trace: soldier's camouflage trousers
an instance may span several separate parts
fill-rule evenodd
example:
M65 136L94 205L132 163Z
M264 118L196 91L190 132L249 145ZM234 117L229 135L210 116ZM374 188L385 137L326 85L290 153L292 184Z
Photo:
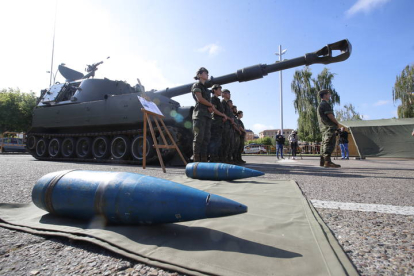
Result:
M197 154L201 156L207 156L207 153L210 140L211 132L211 118L203 116L203 117L197 119L193 119L193 132L194 136L193 143L193 155Z
M220 156L226 158L227 158L231 155L233 148L233 138L234 134L232 129L231 126L229 126L225 125L223 131L222 144L220 150Z
M321 156L326 157L330 157L335 148L336 140L335 129L328 129L322 131L322 135L321 152Z
M237 155L239 149L240 143L240 134L235 130L233 130L234 134L234 145L233 149L232 154L233 157Z
M212 124L211 131L211 135L209 147L209 155L212 156L218 156L219 154L219 150L221 146L222 142L223 131L223 127L222 125L218 125Z

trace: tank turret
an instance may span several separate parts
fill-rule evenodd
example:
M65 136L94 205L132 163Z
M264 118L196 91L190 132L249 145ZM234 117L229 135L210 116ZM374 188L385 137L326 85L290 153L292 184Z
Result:
M124 162L141 164L143 157L143 114L138 96L143 96L151 99L158 107L165 116L164 121L178 146L186 157L191 156L192 127L192 107L183 107L171 98L191 92L192 83L158 91L153 90L145 92L145 88L140 82L133 88L127 82L105 79L95 79L93 75L103 61L87 66L86 75L62 65L59 66L59 71L66 79L65 83L55 83L48 89L42 91L39 101L33 112L32 126L28 133L27 148L34 157L41 160L83 161L96 162ZM217 77L211 77L207 83L209 87L216 83L222 85L234 82L243 82L262 78L270 73L299 66L319 63L326 64L344 61L350 56L352 48L350 42L346 39L327 45L319 50L300 57L270 64L260 64L240 69L234 73ZM148 162L157 160L151 135L147 134L145 141L147 145L145 154ZM168 159L174 156L175 150L165 149L162 153L164 159ZM157 138L157 142L162 143L162 139ZM160 130L155 129L157 136Z

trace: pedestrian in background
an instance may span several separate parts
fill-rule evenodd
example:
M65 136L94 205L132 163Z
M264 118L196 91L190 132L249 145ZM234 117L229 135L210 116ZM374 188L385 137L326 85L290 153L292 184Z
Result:
M349 160L349 156L348 141L348 132L343 128L345 127L341 127L341 128L338 134L339 134L339 141L341 152L341 159L344 159Z
M283 154L283 146L285 142L285 138L279 129L276 136L277 150L277 157L279 160L279 152L281 157L283 159L284 159Z
M212 114L214 110L213 106L210 102L210 92L205 84L208 79L209 74L207 68L201 67L196 73L194 79L199 81L195 82L191 89L193 98L196 101L192 116L193 122L193 132L194 136L193 143L193 162L207 162L209 141L210 143Z
M335 134L338 128L338 123L334 116L332 107L328 102L331 97L331 91L325 89L318 92L321 99L321 101L318 107L318 111L317 115L320 128L322 135L321 153L320 162L320 166L334 168L338 168L342 166L336 164L331 161L331 155L335 148L336 140L336 136Z
M292 131L292 132L288 137L288 141L289 139L292 155L292 156L293 161L296 157L296 155L298 144L298 138L297 133L296 131Z

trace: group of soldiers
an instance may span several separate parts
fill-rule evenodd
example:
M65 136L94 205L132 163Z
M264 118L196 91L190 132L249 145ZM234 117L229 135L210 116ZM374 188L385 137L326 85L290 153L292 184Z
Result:
M241 157L244 147L244 141L246 133L242 122L243 112L237 110L231 99L231 92L227 89L223 89L219 84L214 84L211 91L207 88L208 72L207 68L201 67L196 73L194 79L198 81L193 84L191 91L195 101L195 105L192 116L193 122L193 132L194 136L193 143L193 162L219 162L233 164L245 164ZM218 99L221 95L222 100Z

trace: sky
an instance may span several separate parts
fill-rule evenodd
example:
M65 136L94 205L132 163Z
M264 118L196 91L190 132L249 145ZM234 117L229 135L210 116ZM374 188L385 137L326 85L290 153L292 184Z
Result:
M158 90L194 82L195 72L202 66L207 68L213 77L234 73L239 69L258 64L271 64L278 60L279 45L287 50L282 59L292 59L317 50L328 44L347 38L352 45L352 53L349 59L343 62L326 65L310 65L314 78L326 67L334 74L333 86L340 96L341 104L334 107L338 109L349 103L367 120L384 119L396 117L398 102L393 102L392 91L396 78L406 66L414 64L414 21L412 17L414 0L307 0L273 1L261 0L249 1L241 0L201 1L179 0L126 0L120 1L98 0L56 0L16 1L0 0L0 89L17 88L24 92L34 92L38 97L40 90L49 87L50 77L49 70L55 75L58 64L65 63L67 67L83 72L87 64L103 61L95 77L126 81L134 87L138 77L147 90ZM257 134L266 129L279 129L281 125L281 94L279 76L278 72L250 82L234 83L223 86L231 91L233 101L244 114L244 126ZM304 69L303 66L282 71L283 119L283 129L296 129L298 116L293 105L295 97L291 89L294 71ZM183 106L195 105L190 94L173 98ZM63 82L64 78L57 72L55 80ZM51 71L53 43L54 42L53 67Z

